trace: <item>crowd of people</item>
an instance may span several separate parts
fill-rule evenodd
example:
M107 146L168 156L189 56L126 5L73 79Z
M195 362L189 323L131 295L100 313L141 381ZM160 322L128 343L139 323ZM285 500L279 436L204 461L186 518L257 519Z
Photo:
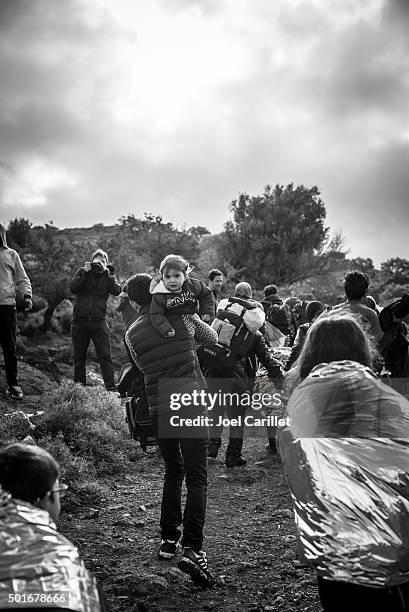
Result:
M230 425L224 464L229 469L247 465L242 453L247 399L253 395L257 370L262 367L282 399L281 412L289 417L279 432L274 425L266 428L267 452L281 455L293 502L301 556L316 569L320 597L324 610L360 609L366 604L374 610L409 610L409 402L404 393L409 371L407 330L404 321L409 312L409 293L381 309L369 294L370 278L360 270L349 271L344 280L345 300L331 307L317 300L282 299L275 284L266 285L262 301L254 299L251 284L239 281L231 295L223 295L223 271L211 269L206 283L191 276L191 265L180 255L168 254L161 262L157 275L135 273L121 289L105 251L98 249L73 278L71 289L75 296L72 326L75 382L86 385L86 354L92 339L107 391L116 391L106 312L108 295L119 296L118 309L123 317L125 349L137 384L131 392L143 395L165 468L160 520L161 537L157 555L166 561L175 557L182 548L178 567L203 588L215 584L203 547L207 497L207 463L221 452L223 426ZM62 491L55 462L45 451L14 445L0 451L0 484L3 490L2 512L9 524L30 532L33 542L45 539L42 526L54 530ZM15 285L20 291L25 309L31 308L31 286L17 253L7 247L4 229L0 227L0 293L1 339L10 398L21 399L23 392L18 383L15 345L16 323ZM105 605L96 585L86 573L80 589L76 573L86 571L78 557L70 555L70 574L80 610L87 609L80 601L93 600L98 611ZM182 508L182 481L186 481L187 497ZM55 556L64 539L55 535ZM2 578L2 553L0 549L0 582Z

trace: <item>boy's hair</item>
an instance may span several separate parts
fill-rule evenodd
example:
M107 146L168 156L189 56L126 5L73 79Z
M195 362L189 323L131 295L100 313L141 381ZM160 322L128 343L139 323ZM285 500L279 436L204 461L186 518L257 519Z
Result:
M151 303L152 296L149 290L151 281L152 281L152 276L146 273L139 273L127 280L127 293L129 298L134 301L141 306L147 304Z
M358 321L352 314L337 315L330 313L314 322L307 334L304 346L297 361L301 378L305 378L315 366L321 363L328 363L333 361L352 360L367 366L371 367L374 351L368 338Z
M223 276L223 274L220 270L216 269L211 269L208 274L208 277L210 281L213 281L216 276Z
M14 498L33 503L38 499L43 497L47 491L51 490L57 479L59 474L59 467L56 461L45 449L35 446L20 443L16 443L0 449L0 484L4 490L8 491Z
M278 293L278 289L276 285L272 284L271 284L264 287L264 293L265 297L272 295L274 295Z
M344 289L347 299L352 300L358 300L364 297L370 283L368 275L358 270L354 270L347 273L344 279Z
M97 249L92 255L91 261L92 261L98 256L102 256L105 260L106 263L108 263L108 254L104 251L101 249Z
M159 270L161 274L166 273L167 269L172 268L179 270L183 272L187 275L193 269L190 265L182 256L173 254L169 254L164 258L160 264Z

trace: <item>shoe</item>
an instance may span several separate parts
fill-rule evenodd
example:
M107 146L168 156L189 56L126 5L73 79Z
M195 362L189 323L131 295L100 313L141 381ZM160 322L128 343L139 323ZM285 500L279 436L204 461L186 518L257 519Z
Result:
M268 442L265 446L266 451L271 454L273 455L277 455L278 453L277 445L275 441L270 441L272 442Z
M230 468L231 467L237 467L246 465L247 461L240 455L241 456L231 455L226 455L226 466Z
M211 587L215 584L215 580L207 569L207 564L206 553L200 550L199 554L195 553L191 547L184 547L182 557L178 564L179 569L190 576L193 582L203 588Z
M8 386L7 391L9 396L13 399L19 400L23 399L24 394L22 389L20 386L16 385L11 385L13 386Z
M165 559L172 559L176 554L179 547L180 549L179 539L178 541L166 540L162 540L160 548L158 554L159 557Z
M219 445L215 442L214 441L210 441L208 447L207 453L207 457L212 458L217 458L218 453L219 449Z

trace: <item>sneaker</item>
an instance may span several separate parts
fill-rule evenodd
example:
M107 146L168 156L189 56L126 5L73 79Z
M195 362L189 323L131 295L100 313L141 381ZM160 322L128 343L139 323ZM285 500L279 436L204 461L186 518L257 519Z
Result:
M7 390L9 395L12 399L20 400L23 399L24 394L22 389L21 387L17 385L12 385L14 386L8 386Z
M233 467L243 466L246 465L247 461L240 455L241 456L231 455L226 455L226 466L230 468Z
M183 550L183 554L181 559L178 564L179 569L183 572L189 575L194 583L204 588L213 586L215 583L214 579L207 568L206 552L200 550L199 554L195 553L192 548L186 547Z
M160 548L158 554L159 557L165 559L170 559L176 556L177 550L180 546L179 541L166 540L162 540Z
M216 442L210 441L208 445L207 456L207 457L212 458L217 458L218 453L219 449L219 445Z

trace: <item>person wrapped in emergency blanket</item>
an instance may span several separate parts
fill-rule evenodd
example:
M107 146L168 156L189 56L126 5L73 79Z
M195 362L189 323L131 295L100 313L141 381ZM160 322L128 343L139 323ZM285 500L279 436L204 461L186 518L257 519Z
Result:
M392 610L409 610L409 401L378 379L370 368L355 361L342 360L317 364L292 392L285 413L290 423L279 431L279 447L293 502L300 557L306 563L313 566L317 574L321 600L325 610L339 610L350 598L357 605L364 592L367 609L385 609L379 601L371 608L368 592L376 598L393 597L396 602L387 606ZM354 588L349 599L343 597L348 588Z

